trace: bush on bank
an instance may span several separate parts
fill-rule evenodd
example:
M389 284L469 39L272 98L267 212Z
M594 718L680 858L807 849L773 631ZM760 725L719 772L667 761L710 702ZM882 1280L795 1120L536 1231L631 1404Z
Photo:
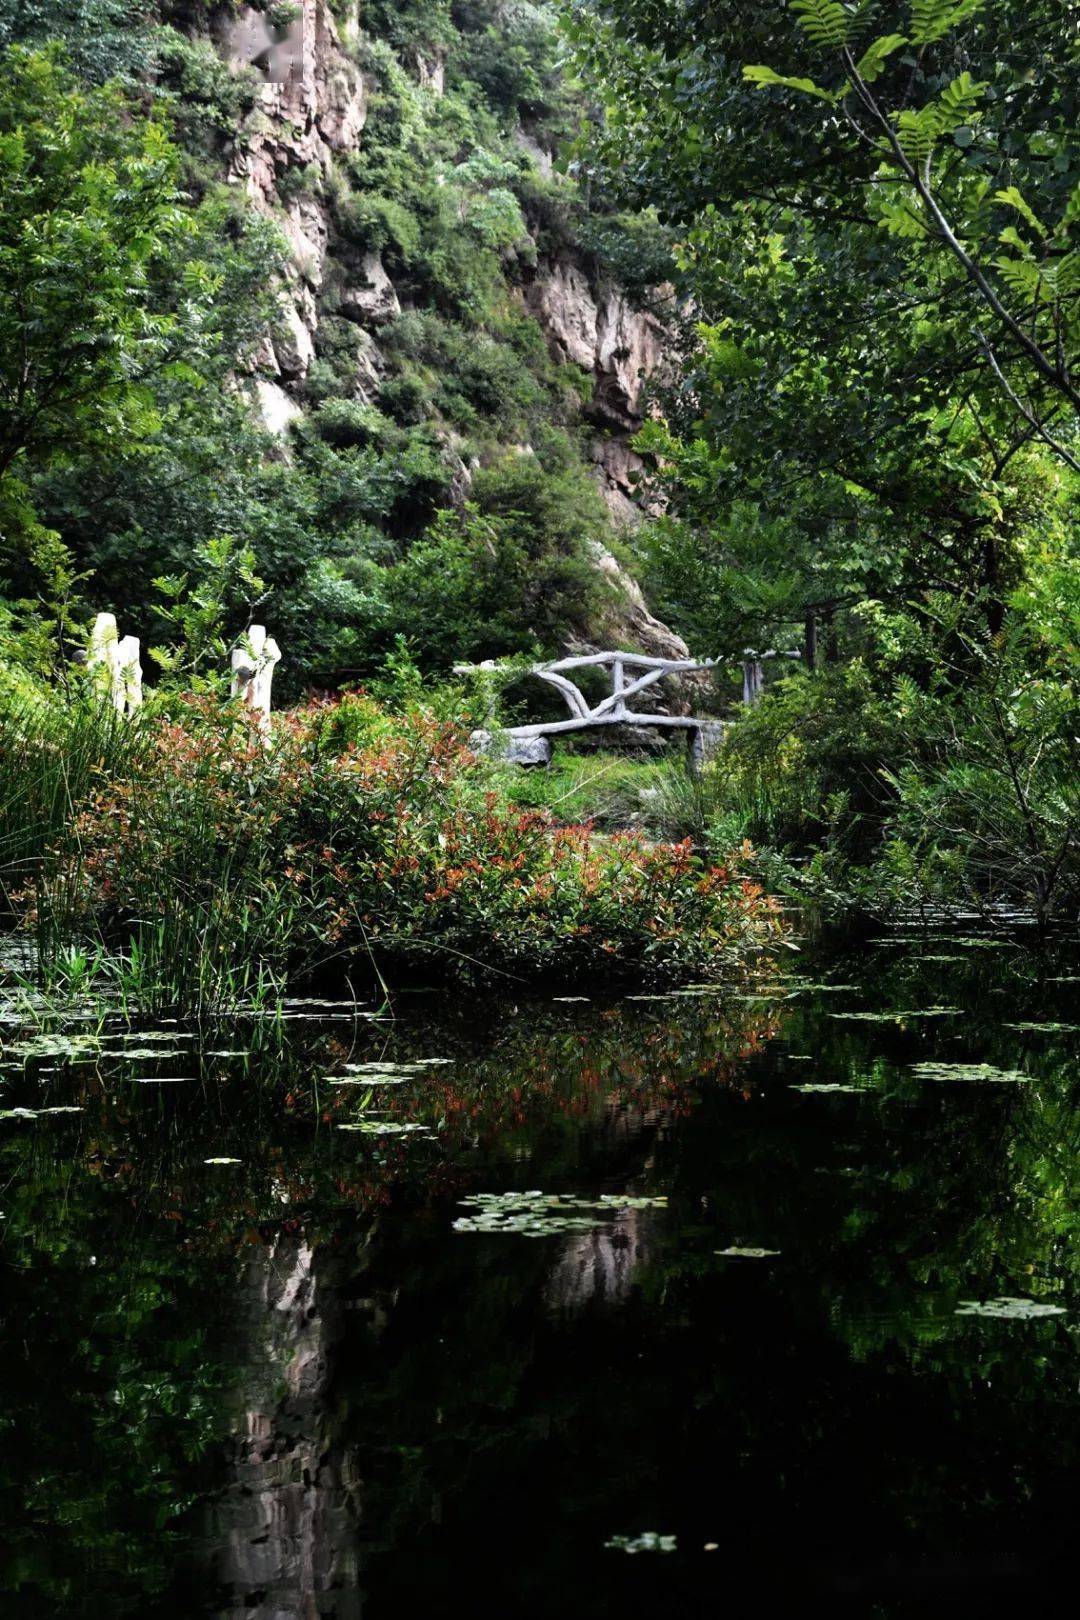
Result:
M463 726L416 702L397 716L360 693L276 715L268 743L239 707L201 696L136 720L93 770L81 766L70 815L17 893L26 920L36 926L45 961L57 959L75 941L92 941L124 954L141 1000L191 1006L213 1005L301 975L355 963L380 976L421 967L427 973L527 980L662 979L716 974L782 932L776 905L729 860L707 867L685 843L656 845L635 834L600 836L589 826L557 827L548 812L518 808L490 788L491 773L469 750ZM36 745L24 727L20 738L0 735L0 752L16 748L32 772ZM35 753L55 772L55 746ZM58 743L74 753L75 724ZM85 727L108 724L87 708Z

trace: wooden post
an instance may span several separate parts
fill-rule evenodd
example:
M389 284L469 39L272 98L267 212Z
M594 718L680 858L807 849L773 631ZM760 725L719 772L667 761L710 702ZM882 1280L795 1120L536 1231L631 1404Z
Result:
M806 668L812 671L816 668L817 650L817 620L816 613L811 608L805 616L804 659Z
M612 666L612 688L615 701L613 706L612 713L615 718L622 719L626 713L626 703L623 695L625 687L624 664L621 659L616 658Z

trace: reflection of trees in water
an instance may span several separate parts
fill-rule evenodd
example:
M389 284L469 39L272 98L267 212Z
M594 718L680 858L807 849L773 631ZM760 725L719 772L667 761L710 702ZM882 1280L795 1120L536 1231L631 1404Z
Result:
M283 1234L254 1254L241 1288L241 1301L252 1352L242 1391L243 1406L228 1461L229 1483L209 1511L205 1542L216 1580L228 1596L219 1612L230 1620L358 1620L361 1611L356 1548L360 1482L351 1473L349 1453L335 1443L327 1403L341 1323L340 1292L322 1266L322 1256L298 1234Z

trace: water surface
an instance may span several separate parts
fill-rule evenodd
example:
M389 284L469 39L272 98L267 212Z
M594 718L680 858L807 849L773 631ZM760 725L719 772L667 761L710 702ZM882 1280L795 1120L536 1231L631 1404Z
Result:
M489 1620L765 1613L889 1616L1015 1612L1060 1595L1077 1505L1076 1203L1078 986L1065 959L956 933L799 957L778 983L659 999L520 1000L401 995L388 1021L304 1002L286 1019L132 1032L86 1019L34 1034L8 1021L0 1083L1 1612L17 1615Z

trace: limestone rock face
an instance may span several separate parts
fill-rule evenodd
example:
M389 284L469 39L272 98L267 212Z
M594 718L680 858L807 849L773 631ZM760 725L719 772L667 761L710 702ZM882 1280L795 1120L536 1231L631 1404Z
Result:
M277 224L290 248L283 312L253 362L254 375L245 382L265 423L287 454L288 427L301 412L295 396L312 367L321 316L334 312L354 324L361 342L350 388L356 400L374 401L386 369L378 330L402 312L399 292L378 253L364 253L337 238L329 195L335 171L362 145L369 101L364 76L349 49L364 26L364 7L351 0L334 17L327 0L301 0L302 12L282 42L274 41L262 12L245 3L214 24L218 49L236 70L254 68L263 75L256 100L230 147L226 178ZM644 421L649 381L663 375L667 342L663 320L635 306L619 287L595 276L567 253L515 265L519 300L541 325L554 359L581 367L594 384L586 415L595 430L591 454L597 482L617 528L632 529L649 512L637 480L644 467L628 442ZM596 545L596 564L615 586L606 620L596 628L596 643L567 646L566 652L616 646L677 660L689 656L685 643L650 612L637 585L602 544ZM421 91L436 97L444 92L444 61L435 55L413 64ZM553 173L552 155L523 131L517 139L543 177ZM473 469L457 456L452 487L453 499L467 499ZM664 683L653 700L658 710L669 706L676 683ZM694 707L692 680L683 684L683 712ZM452 434L447 435L447 457L456 456Z
M342 314L363 324L380 325L400 313L401 307L394 285L383 265L379 253L370 253L363 256L341 293L339 306Z
M258 377L255 382L255 393L256 403L265 428L276 437L284 438L291 423L303 414L300 408L279 384L266 377Z
M288 169L313 169L329 176L334 158L356 148L367 117L367 96L362 74L342 46L327 0L303 0L302 12L275 56L256 49L268 33L263 15L246 6L229 18L217 37L226 60L236 68L255 62L265 73L256 104L238 134L226 178L244 189L256 207L272 216L292 248L290 295L296 321L286 313L285 324L292 333L288 365L276 354L283 375L302 380L310 363L318 320L317 301L313 295L323 284L330 229L327 205L309 197L293 200L283 211L278 200L277 181ZM297 322L306 329L306 344L297 331Z
M541 263L525 295L526 305L544 327L554 359L580 366L593 377L594 391L588 414L601 431L593 443L592 456L600 489L617 528L637 528L646 512L634 479L644 466L627 442L643 423L647 383L662 376L668 344L664 326L655 315L635 308L617 287L592 284L581 266L562 259L553 263Z
M660 369L665 353L665 333L657 317L632 307L622 291L609 285L593 286L581 266L562 260L540 266L526 294L526 303L545 328L553 354L559 361L576 363L595 377L597 387L592 412L619 427L640 425L643 389L648 379Z

